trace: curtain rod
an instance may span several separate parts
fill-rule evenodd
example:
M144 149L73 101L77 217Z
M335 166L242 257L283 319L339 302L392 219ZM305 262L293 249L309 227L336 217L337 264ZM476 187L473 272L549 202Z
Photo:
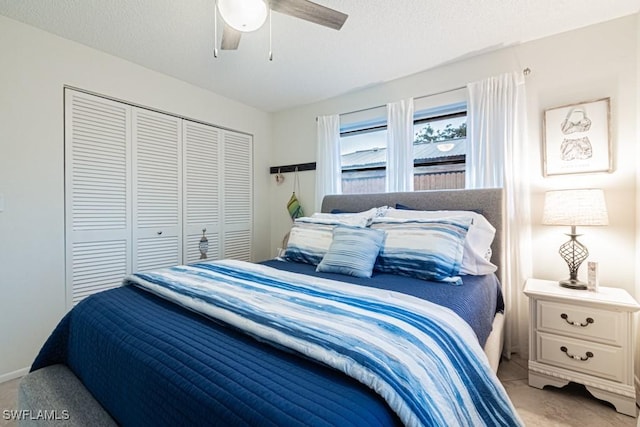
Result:
M466 85L465 85L437 92L427 94L412 98L415 100L435 96L451 92L463 89L467 87ZM340 116L349 114L353 114L366 111L384 107L388 104L383 104L375 106L341 113L337 114ZM522 72L524 76L528 76L531 72L530 68L526 67ZM316 119L317 122L317 116Z
M467 85L432 93L423 95L413 98L414 100L419 99L435 96L451 92L459 90L466 88ZM387 104L383 104L381 105L375 106L361 109L347 112L339 113L339 116L350 114L352 114L379 108L386 107Z

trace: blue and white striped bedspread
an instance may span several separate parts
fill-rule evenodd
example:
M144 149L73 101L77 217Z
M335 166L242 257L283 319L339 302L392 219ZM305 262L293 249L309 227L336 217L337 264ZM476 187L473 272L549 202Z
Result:
M430 425L436 426L523 425L501 385L491 370L471 328L449 309L404 294L359 286L277 270L266 266L238 261L226 260L170 268L131 275L125 280L125 284L134 284L203 314L239 328L259 339L295 351L339 370L365 384L382 396L407 426Z

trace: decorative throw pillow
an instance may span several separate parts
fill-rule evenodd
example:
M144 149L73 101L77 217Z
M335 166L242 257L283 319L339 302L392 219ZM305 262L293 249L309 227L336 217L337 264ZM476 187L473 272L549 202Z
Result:
M361 228L346 226L336 226L333 231L333 239L328 251L322 260L318 265L316 271L337 273L359 277L371 277L374 265L377 257L385 238L385 231L368 228Z
M389 218L375 218L371 228L386 231L386 239L375 264L374 269L383 272L408 276L426 280L440 281L458 285L462 283L459 276L463 253L465 238L471 223L471 218L434 221L425 219L411 219Z

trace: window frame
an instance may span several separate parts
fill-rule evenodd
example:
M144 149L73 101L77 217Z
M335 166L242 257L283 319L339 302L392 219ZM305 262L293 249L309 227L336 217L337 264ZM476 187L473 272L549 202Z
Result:
M434 160L424 161L414 159L414 167L437 166L442 166L466 163L466 155L459 155L457 156L441 157ZM414 127L419 124L433 121L459 117L467 117L468 112L465 104L464 110L448 113L441 114L435 113L432 115L421 116L414 118L413 125ZM388 126L384 123L366 127L346 130L340 132L340 138L370 133L378 131L387 130ZM363 167L351 169L345 169L341 167L341 173L348 172L355 172L378 171L387 169L387 164L381 166Z

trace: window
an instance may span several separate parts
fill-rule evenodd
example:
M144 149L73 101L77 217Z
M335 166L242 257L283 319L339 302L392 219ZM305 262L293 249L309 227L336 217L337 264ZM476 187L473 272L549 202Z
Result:
M414 190L465 188L466 113L466 104L459 103L418 111L414 116ZM363 121L341 126L341 145L342 189L343 194L385 192L387 136L386 120Z
M464 188L465 184L466 117L466 110L428 116L414 121L414 132L415 137L413 146L414 170L414 190L450 189L455 188Z
M386 166L387 131L386 125L376 127L363 129L341 133L341 140L342 194L385 192Z

